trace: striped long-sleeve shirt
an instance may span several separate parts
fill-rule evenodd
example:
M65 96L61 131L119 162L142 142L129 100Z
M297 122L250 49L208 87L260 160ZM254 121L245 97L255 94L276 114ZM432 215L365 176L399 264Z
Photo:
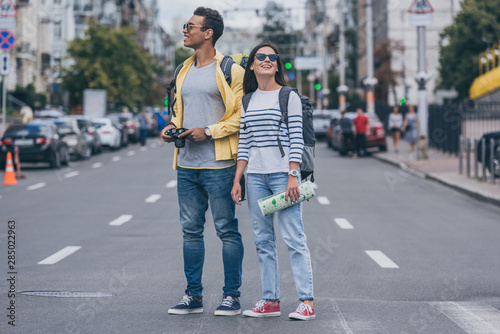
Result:
M266 174L280 172L289 172L289 162L301 162L304 144L302 132L302 108L299 96L295 93L291 93L288 103L288 130L286 122L282 122L280 130L278 127L279 121L281 117L281 112L279 106L279 90L271 91L262 91L257 89L253 94L250 100L247 111L242 106L240 128L240 134L238 152L238 160L248 160L247 173L255 173ZM279 148L277 139L278 131L285 154L282 158Z

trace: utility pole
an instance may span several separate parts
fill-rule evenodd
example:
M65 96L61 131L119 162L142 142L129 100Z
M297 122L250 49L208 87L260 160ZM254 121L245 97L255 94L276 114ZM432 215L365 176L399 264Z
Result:
M373 9L372 0L366 0L365 8L366 8L365 14L366 18L366 44L367 72L367 76L364 81L366 88L366 101L367 105L366 110L369 113L375 113L374 88L378 81L374 76L373 44Z
M345 0L340 0L340 10L339 39L339 68L340 84L337 88L337 92L339 93L339 110L342 112L346 111L346 95L348 88L345 84L345 11L346 9L345 4Z

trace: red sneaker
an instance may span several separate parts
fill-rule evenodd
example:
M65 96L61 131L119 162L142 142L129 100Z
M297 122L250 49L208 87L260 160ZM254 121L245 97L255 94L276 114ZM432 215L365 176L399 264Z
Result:
M262 317L281 316L279 301L277 305L273 305L269 303L270 302L264 300L260 300L253 309L249 310L245 310L243 313L244 316L253 317Z
M304 303L300 303L296 311L289 314L289 318L291 319L304 320L311 320L316 318L314 308Z

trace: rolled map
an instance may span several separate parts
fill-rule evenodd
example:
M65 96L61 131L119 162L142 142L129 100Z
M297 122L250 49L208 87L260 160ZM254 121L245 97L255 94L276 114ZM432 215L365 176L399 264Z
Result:
M289 207L297 204L305 200L307 200L315 196L314 190L311 181L306 181L299 185L300 196L298 201L293 203L289 200L285 202L285 195L286 191L281 192L258 200L258 203L261 211L264 216L271 214L275 212Z

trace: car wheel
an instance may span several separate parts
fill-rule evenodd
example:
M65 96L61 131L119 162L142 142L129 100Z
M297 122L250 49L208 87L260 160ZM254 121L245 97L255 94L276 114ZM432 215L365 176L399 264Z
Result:
M381 152L386 152L387 150L387 146L386 145L383 145L379 146L380 153Z
M68 150L65 148L64 147L61 160L61 164L65 166L69 166L69 163L71 159Z
M54 152L52 159L50 163L50 166L55 169L57 169L61 168L61 158L60 153L56 151L57 152Z
M499 177L500 177L500 148L498 148L495 154L493 162L494 173L496 178ZM489 172L492 173L491 168L491 161L488 155L486 158L486 166Z
M84 149L84 152L81 157L83 160L87 160L91 157L92 153L92 150L91 149L87 144Z

